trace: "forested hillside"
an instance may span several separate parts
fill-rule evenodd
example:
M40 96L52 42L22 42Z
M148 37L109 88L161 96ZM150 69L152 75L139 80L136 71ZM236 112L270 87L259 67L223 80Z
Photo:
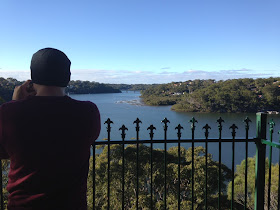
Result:
M152 86L151 84L107 84L110 86L116 89L124 90L135 91L145 90Z
M0 78L0 104L4 103L5 102L10 101L12 98L13 91L15 87L16 86L21 84L23 83L16 80L17 79L9 78L5 79L1 77Z
M70 81L68 86L66 89L66 93L79 94L85 94L104 93L118 93L122 92L118 89L107 84L104 84L95 82L83 81L78 80L76 81ZM20 85L24 82L18 81L16 79L10 78L5 79L1 77L0 77L0 104L11 100L14 88L18 85Z
M122 92L118 89L113 87L106 84L96 82L82 81L79 80L75 81L70 81L68 87L67 86L66 91L67 93L80 94L86 94L103 93L118 93Z
M174 82L166 84L159 84L147 85L137 84L133 85L123 84L104 84L95 82L83 81L71 81L66 89L66 93L79 94L108 93L117 93L121 92L120 89L125 90L141 90L141 96L147 105L173 105L172 109L177 111L196 112L252 112L273 110L274 111L280 111L280 78L271 78L261 79L236 79L223 81L207 80L190 80L183 82ZM12 78L0 78L0 104L11 99L14 87L23 83Z
M154 86L149 88L146 90L141 92L144 102L149 105L173 105L172 109L177 111L198 112L252 112L272 110L280 111L280 78L271 78L263 79L236 79L223 81L207 80L199 80L180 82L176 82Z

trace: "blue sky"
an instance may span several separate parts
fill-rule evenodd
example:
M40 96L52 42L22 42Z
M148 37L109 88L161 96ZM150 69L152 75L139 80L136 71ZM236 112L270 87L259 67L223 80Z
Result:
M276 76L280 76L280 0L128 0L102 0L78 1L50 0L46 1L24 0L0 0L0 77L12 77L22 80L30 78L29 67L32 54L41 48L52 47L59 49L65 52L72 62L72 79L86 80L107 83L163 83L193 79L227 79L248 77L252 78Z

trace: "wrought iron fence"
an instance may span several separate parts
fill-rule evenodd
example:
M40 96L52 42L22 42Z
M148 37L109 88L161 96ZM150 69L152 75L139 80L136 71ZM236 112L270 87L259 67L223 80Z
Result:
M168 152L167 145L173 143L177 143L177 161L176 166L177 172L176 183L177 187L176 198L176 208L181 209L186 196L184 194L190 195L190 200L187 204L190 209L209 209L210 205L209 184L209 170L210 172L208 148L209 144L215 143L218 147L217 174L217 180L216 199L210 201L213 209L213 202L216 209L224 209L223 203L224 193L222 188L224 180L223 176L222 147L222 143L231 143L232 151L229 186L230 190L228 195L229 209L240 209L240 205L235 202L235 174L236 170L235 157L236 151L235 143L240 142L245 143L244 195L244 199L242 208L248 209L248 198L254 197L254 209L258 210L265 209L272 209L271 202L272 159L272 148L280 149L280 143L273 141L273 134L275 124L272 119L268 124L267 122L267 115L263 113L256 113L256 137L250 139L248 135L251 121L248 117L244 120L245 138L236 138L236 134L238 127L235 123L228 128L231 130L231 138L222 138L223 122L225 121L221 118L217 119L218 133L218 137L209 139L209 134L211 127L207 124L203 127L204 133L204 138L195 138L195 132L197 121L195 118L190 119L191 139L186 139L182 138L182 132L183 126L180 124L175 127L177 134L177 139L168 139L167 136L169 119L164 118L162 121L164 135L164 139L154 139L154 133L156 129L153 124L143 129L149 132L149 139L142 140L139 136L141 120L137 119L133 122L135 125L136 140L126 140L127 127L123 125L119 128L121 137L121 140L111 140L111 131L113 122L108 118L105 123L107 126L107 139L96 141L92 147L92 151L93 157L97 157L99 152L98 147L103 146L103 153L105 150L107 156L106 169L104 176L106 179L106 208L111 209L115 206L111 204L112 172L112 165L111 148L115 145L121 146L121 158L119 162L121 169L119 170L121 187L119 191L121 199L119 201L122 209L127 209L125 197L125 171L129 169L125 169L125 151L128 145L134 145L136 153L136 158L135 162L136 166L134 209L142 209L142 204L139 198L140 191L139 179L143 177L140 161L139 159L142 151L140 151L141 145L148 145L149 149L149 174L144 174L146 182L145 185L148 190L146 196L149 200L149 209L156 209L156 200L163 202L159 209L170 209L169 202L167 198L168 192ZM204 167L202 176L204 176L204 187L199 190L203 191L203 200L198 206L195 197L195 177L196 173L195 162L195 149L197 143L204 144ZM155 192L155 184L153 180L158 175L154 173L155 169L154 144L163 143L163 196L159 196ZM255 142L256 146L255 179L255 195L253 196L248 194L248 143ZM92 182L92 186L88 186L92 191L92 209L100 209L96 203L96 158L91 158L92 162L92 169L90 176ZM191 145L190 149L191 159L188 163L182 161L181 155L183 142ZM277 208L280 209L280 184L279 180L280 168L278 165L278 191ZM191 172L187 178L182 173L182 168L189 164ZM1 177L1 209L4 209L2 175ZM190 189L186 189L183 183L186 183L186 178L190 185ZM268 158L266 161L266 146L270 147ZM269 125L269 139L266 138L267 130L267 124ZM268 178L266 178L266 167L268 170ZM0 173L2 174L2 164Z

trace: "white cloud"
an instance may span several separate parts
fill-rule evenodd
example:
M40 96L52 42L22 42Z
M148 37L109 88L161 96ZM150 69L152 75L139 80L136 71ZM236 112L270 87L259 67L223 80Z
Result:
M167 70L172 68L169 67L165 67L161 68L161 70Z
M10 78L8 77L14 78L20 81L24 81L25 80L30 79L30 71L22 70L6 70L0 69L0 77L6 78Z
M139 70L135 71L121 70L98 70L92 69L82 70L72 70L71 80L75 80L90 81L94 81L102 83L116 83L135 84L144 83L142 84L163 83L168 83L174 81L182 81L198 79L209 79L222 80L240 78L264 78L277 75L272 73L257 73L253 70L248 69L244 69L230 70L210 71L212 72L201 70L189 70L182 72L172 72L164 71L160 72L144 71ZM12 77L22 81L30 78L30 72L17 70L11 71L0 69L0 76L5 78Z

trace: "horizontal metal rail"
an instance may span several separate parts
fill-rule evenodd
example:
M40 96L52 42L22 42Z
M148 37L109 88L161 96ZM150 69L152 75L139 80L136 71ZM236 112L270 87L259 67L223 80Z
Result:
M280 149L280 143L279 142L264 140L262 139L261 143L264 144L265 144L272 147Z
M232 139L195 139L194 142L197 143L205 143L206 141L209 143L217 143L221 142L226 143L232 143ZM113 140L109 141L105 140L99 140L94 143L97 145L116 144L121 144L124 142L121 140ZM138 141L136 140L124 140L125 144L137 144L137 142L142 143L151 143L151 140L143 140L139 139ZM178 140L174 139L165 140L159 139L153 139L153 143L178 143ZM247 140L245 139L235 139L235 142L254 142L255 144L256 138L252 138ZM183 143L192 143L193 140L191 139L181 139L180 142Z

